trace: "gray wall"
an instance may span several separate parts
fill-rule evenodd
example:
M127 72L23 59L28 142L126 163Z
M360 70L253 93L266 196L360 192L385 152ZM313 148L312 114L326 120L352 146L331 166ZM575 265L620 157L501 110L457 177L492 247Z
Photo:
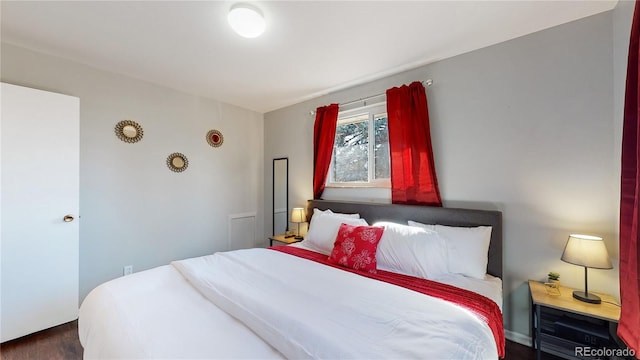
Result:
M504 212L504 306L505 326L511 339L526 343L529 339L529 295L526 283L528 279L544 279L549 271L560 271L562 283L577 288L583 286L583 269L560 261L560 257L568 235L575 232L603 236L613 259L615 270L590 270L590 289L618 295L618 262L619 134L621 119L614 112L614 17L613 12L607 12L438 62L396 75L265 114L265 165L275 156L290 156L290 207L302 205L312 196L312 148L313 118L308 111L333 102L344 102L383 92L388 88L416 80L433 79L434 84L427 88L436 166L444 206L495 209ZM615 16L616 28L624 28L625 16ZM265 173L266 191L270 191L270 174L268 169ZM628 40L616 39L622 48L628 44ZM615 9L625 14L629 9Z
M263 118L261 114L208 99L194 96L7 44L2 44L1 81L80 97L80 300L99 283L122 275L124 265L133 265L134 272L165 264L173 260L227 250L229 238L237 239L230 231L230 214L255 214L255 234L263 234ZM114 135L116 122L130 118L140 123L145 131L142 141L135 144L124 143ZM180 152L188 156L189 166L183 173L172 173L165 164L166 157L172 152ZM204 139L209 129L218 129L224 134L224 144L219 148L211 148ZM232 243L231 248L264 244L265 240L257 235L253 243ZM248 219L242 217L242 228Z

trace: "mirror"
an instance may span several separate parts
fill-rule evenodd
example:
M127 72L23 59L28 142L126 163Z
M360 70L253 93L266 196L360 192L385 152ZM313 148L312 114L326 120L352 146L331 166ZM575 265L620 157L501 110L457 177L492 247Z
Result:
M184 161L182 158L178 157L174 157L171 162L172 162L172 165L177 168L181 168L184 167Z
M224 138L222 134L219 130L209 130L206 136L207 141L209 145L215 148L219 147L223 144Z
M188 161L185 155L184 155L180 153L171 153L167 158L167 165L169 169L175 172L181 172L185 170L188 166Z
M137 122L130 120L124 120L117 123L115 127L115 132L118 138L123 141L129 143L133 143L137 142L141 140L143 136L143 131L141 126Z
M122 132L125 137L130 138L134 138L137 134L137 129L133 126L131 125L127 125L123 127Z
M287 157L273 159L273 223L273 235L284 234L288 229L288 210L289 206L288 199L288 159Z

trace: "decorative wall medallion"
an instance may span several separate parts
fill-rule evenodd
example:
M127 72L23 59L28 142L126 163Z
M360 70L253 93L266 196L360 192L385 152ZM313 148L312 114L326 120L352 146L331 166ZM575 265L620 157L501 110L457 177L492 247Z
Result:
M171 170L175 172L181 172L185 170L188 166L188 160L184 154L180 153L173 153L168 156L166 161L169 168Z
M221 132L217 130L209 130L206 136L207 140L207 142L213 147L219 147L223 144L224 138Z
M141 140L143 136L143 130L141 126L137 122L130 120L124 120L117 123L115 127L115 132L119 139L125 142L129 143L133 143L137 142Z

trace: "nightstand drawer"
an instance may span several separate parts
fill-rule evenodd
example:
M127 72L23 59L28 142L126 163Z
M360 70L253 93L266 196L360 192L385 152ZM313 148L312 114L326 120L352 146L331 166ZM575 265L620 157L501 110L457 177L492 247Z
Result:
M543 333L540 335L541 345L541 350L547 353L567 359L587 359L591 360L606 359L606 358L588 356L579 356L581 351L576 352L576 348L584 348L588 346L580 343L571 341L566 339Z
M596 319L581 315L542 306L540 310L540 323L539 327L542 334L550 335L558 337L578 343L584 346L609 346L612 342L609 330L609 322L600 319Z

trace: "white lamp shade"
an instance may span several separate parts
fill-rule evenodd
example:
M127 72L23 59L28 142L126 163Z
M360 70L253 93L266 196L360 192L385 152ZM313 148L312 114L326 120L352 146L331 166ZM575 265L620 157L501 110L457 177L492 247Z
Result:
M254 38L260 36L265 31L266 25L265 19L259 9L251 5L244 3L234 4L230 10L228 16L228 21L233 30L240 35L247 38Z
M587 235L571 234L567 241L561 260L572 264L590 268L605 269L611 269L612 265L603 239L599 237Z
M294 208L292 209L291 218L291 222L296 223L300 223L305 222L305 212L303 208Z

